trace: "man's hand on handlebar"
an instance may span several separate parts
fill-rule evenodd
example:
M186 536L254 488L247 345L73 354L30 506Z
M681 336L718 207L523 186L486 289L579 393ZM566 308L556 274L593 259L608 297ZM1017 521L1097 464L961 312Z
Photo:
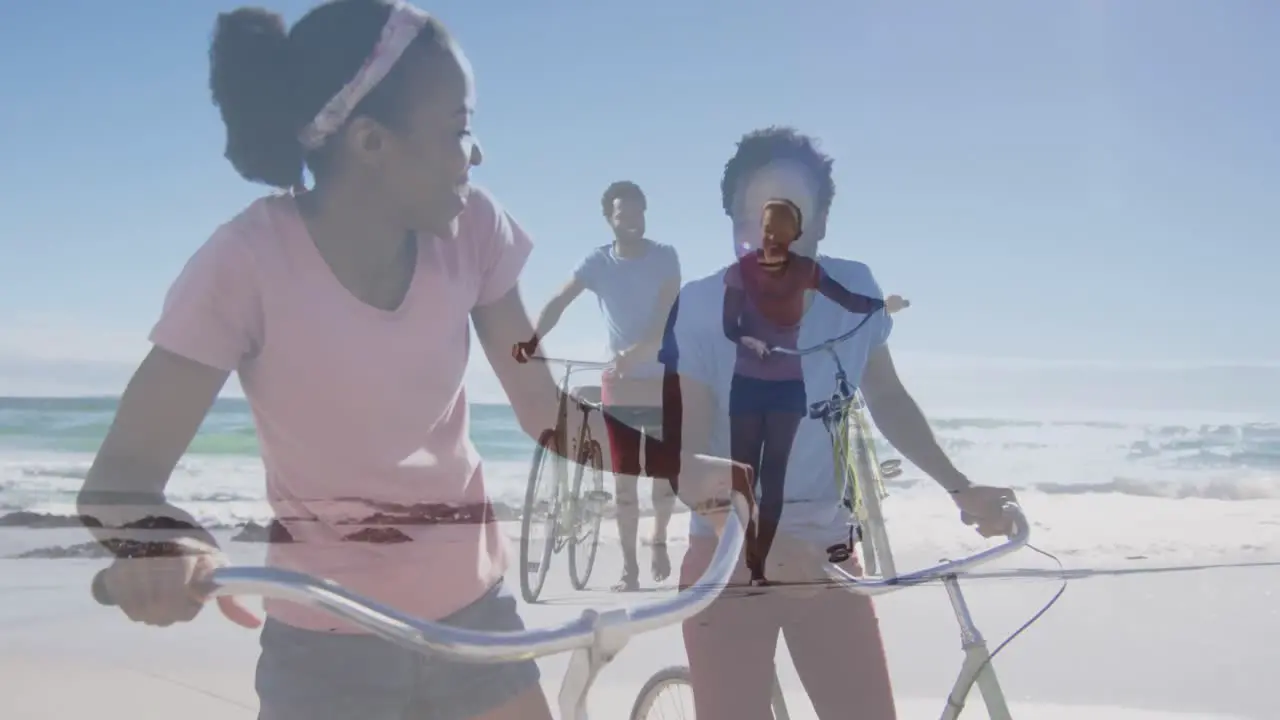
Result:
M530 340L525 342L518 342L513 345L512 352L512 356L519 364L527 363L536 351L539 344L539 339L535 337Z
M171 542L176 553L160 557L118 558L102 574L101 581L103 593L133 621L160 627L194 620L210 597L204 582L216 568L227 565L225 556L216 548L192 539ZM251 611L234 598L223 596L216 599L222 614L236 624L251 629L259 627L262 623Z
M962 520L967 524L976 526L978 533L985 537L1010 536L1013 532L1013 520L1005 510L1008 504L1017 504L1017 496L1011 488L972 485L953 493L952 497L961 512Z
M892 314L906 308L910 307L910 301L897 294L885 297L885 309L888 314Z

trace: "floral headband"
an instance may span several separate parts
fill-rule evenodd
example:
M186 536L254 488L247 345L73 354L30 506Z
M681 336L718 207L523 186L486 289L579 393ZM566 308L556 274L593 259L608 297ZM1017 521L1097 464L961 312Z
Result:
M395 2L373 50L355 76L332 98L326 103L313 120L302 129L298 137L299 141L306 150L313 151L322 146L328 137L338 130L348 119L352 111L365 96L382 81L430 19L429 14L405 2Z

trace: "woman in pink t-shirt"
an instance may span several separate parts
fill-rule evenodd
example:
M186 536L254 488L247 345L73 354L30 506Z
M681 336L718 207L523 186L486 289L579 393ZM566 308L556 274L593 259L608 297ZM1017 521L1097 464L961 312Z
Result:
M227 130L225 156L243 178L286 191L257 200L222 226L195 252L172 286L150 337L154 346L129 383L80 496L81 513L103 522L92 530L105 546L124 555L113 528L148 515L186 526L185 540L147 545L153 560L115 560L94 591L107 594L134 620L159 627L192 620L208 598L192 590L192 581L224 562L210 533L163 497L168 478L231 373L236 371L254 416L274 516L269 564L321 576L416 616L482 630L522 629L514 598L502 587L506 549L486 496L483 465L471 440L464 379L472 325L524 429L534 436L554 423L559 391L543 364L517 364L507 352L513 342L534 332L516 282L532 247L529 238L491 195L468 180L483 156L471 130L475 91L470 65L441 23L410 6L378 0L334 0L313 9L288 30L279 16L257 8L220 14L211 48L211 90ZM415 655L316 610L269 600L256 681L263 720L550 719L533 660L493 665L462 664ZM221 597L219 607L234 622L255 628L259 621L236 601ZM690 465L729 475L726 464ZM314 176L313 188L303 190L304 167Z

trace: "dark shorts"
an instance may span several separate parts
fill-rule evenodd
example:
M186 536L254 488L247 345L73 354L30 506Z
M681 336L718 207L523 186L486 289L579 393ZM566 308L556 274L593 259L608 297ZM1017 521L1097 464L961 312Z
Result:
M534 660L495 664L460 662L438 656L425 656L374 636L327 633L301 629L268 618L260 635L261 648L255 684L260 701L259 720L469 720L503 706L540 683L540 672ZM524 629L515 601L500 581L477 601L444 619L444 623L464 628L488 631L518 631Z
M774 413L793 413L803 415L807 414L807 398L803 379L781 380L769 380L734 374L731 383L729 409L730 415L756 415Z
M680 471L678 451L672 444L663 442L663 409L658 407L605 406L604 417L613 463L612 471L616 474L639 477L643 476L670 480Z

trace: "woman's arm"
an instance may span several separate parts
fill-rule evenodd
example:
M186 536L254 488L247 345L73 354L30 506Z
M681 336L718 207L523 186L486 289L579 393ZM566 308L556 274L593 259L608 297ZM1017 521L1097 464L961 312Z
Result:
M154 347L137 369L121 397L117 413L87 475L77 499L77 509L94 538L110 549L130 533L121 533L122 528L148 518L164 520L154 524L215 546L217 540L190 515L165 500L165 488L175 467L189 445L230 373Z
M745 334L741 321L745 298L745 291L741 288L726 283L724 296L723 315L723 331L727 339L735 343L739 342Z
M110 428L99 449L77 499L78 509L85 520L96 539L115 552L122 527L151 517L164 521L145 523L149 527L174 531L214 546L214 537L186 512L165 501L165 489L174 468L187 449L232 370L260 347L263 336L262 310L253 263L253 238L243 234L233 222L220 228L193 255L166 294L160 316L151 332L153 346L126 386Z
M746 299L746 293L744 284L743 259L728 267L725 272L724 279L725 292L722 313L723 332L727 339L736 344L745 336L745 329L742 324L742 320Z
M972 484L954 465L937 441L925 416L900 379L887 344L882 344L871 351L860 382L860 390L873 420L887 441L913 464L953 494L969 488Z
M835 302L851 313L868 314L885 307L885 301L851 292L828 274L815 262L815 287L821 294Z

